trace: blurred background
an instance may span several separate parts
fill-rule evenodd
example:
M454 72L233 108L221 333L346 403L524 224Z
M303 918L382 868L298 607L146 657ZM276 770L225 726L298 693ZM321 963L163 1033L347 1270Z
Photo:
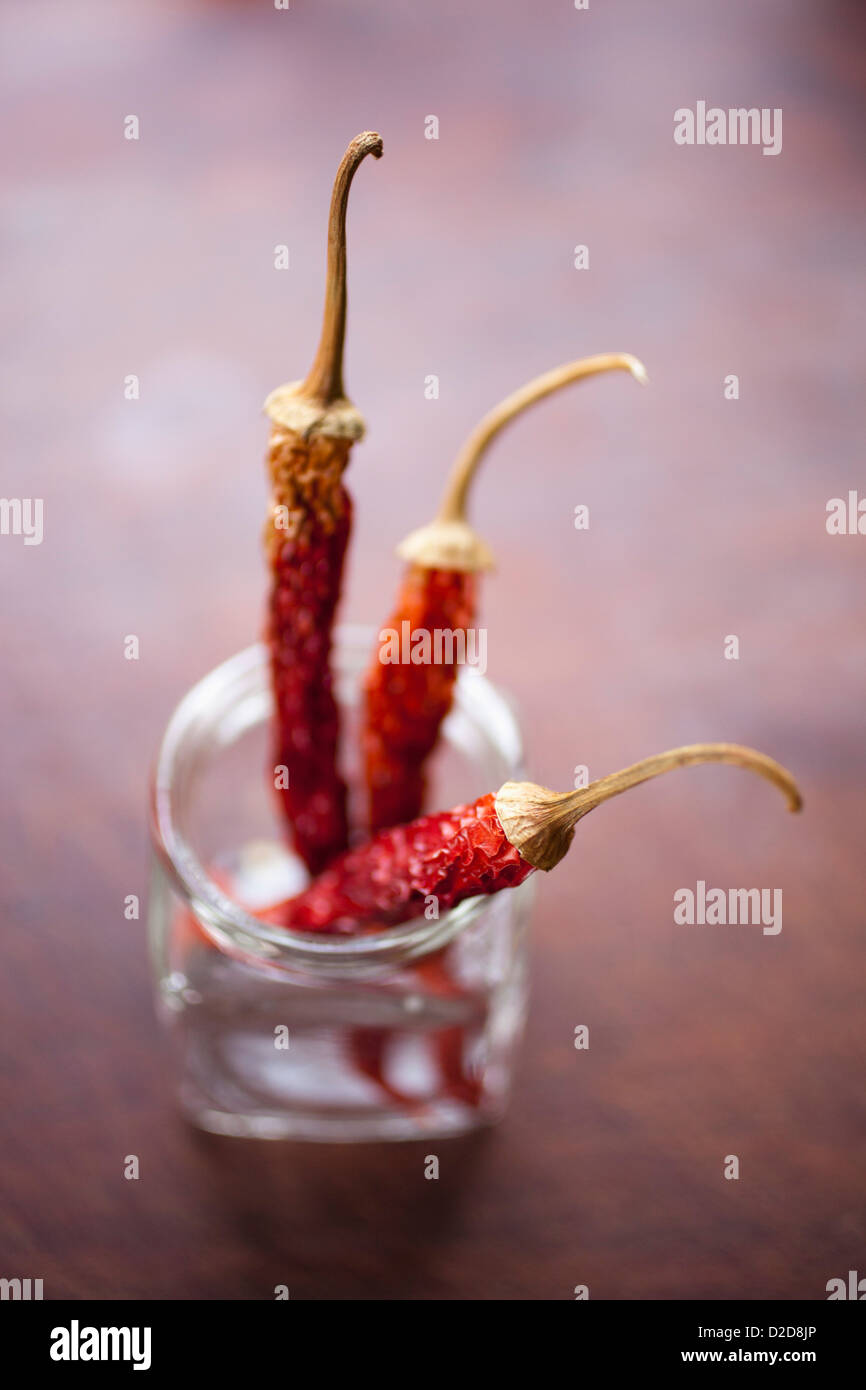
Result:
M43 1277L47 1298L270 1298L280 1282L297 1298L570 1298L582 1282L595 1298L823 1299L827 1280L864 1267L864 536L828 536L826 502L866 486L863 464L863 10L851 0L694 0L460 4L244 3L18 0L2 7L2 495L44 498L44 543L2 536L2 880L4 939L0 1274ZM774 791L732 769L704 769L644 787L588 819L567 862L543 884L535 916L533 1004L510 1116L495 1133L439 1145L441 1181L423 1181L423 1145L334 1149L248 1143L192 1135L177 1116L150 997L143 923L123 920L125 895L146 895L146 785L150 759L170 710L191 681L259 635L263 603L264 395L309 367L321 319L326 211L334 170L350 137L369 126L382 132L386 157L361 168L350 204L348 390L370 423L348 477L358 516L342 615L365 623L385 620L399 572L393 545L432 515L452 455L479 415L524 380L568 358L615 349L640 355L652 379L645 391L621 374L588 382L538 407L495 445L474 490L473 518L500 560L483 593L490 676L520 701L532 778L565 789L580 763L595 777L677 743L719 738L754 744L792 767L805 790L805 815L789 818ZM783 888L784 930L674 926L672 893L696 883ZM724 107L783 108L783 150L675 145L673 112L701 101ZM141 1181L122 1180L128 1153L140 1155ZM590 1051L573 1050L576 1025L590 1026ZM140 661L124 660L125 635L140 638ZM729 1153L740 1156L740 1181L722 1177ZM576 505L589 506L590 529L574 530ZM289 270L274 269L275 245L289 247ZM140 400L123 398L128 375L140 377ZM139 116L140 139L123 138L127 115ZM739 637L740 660L724 659L726 636ZM574 269L576 245L589 247L589 269Z

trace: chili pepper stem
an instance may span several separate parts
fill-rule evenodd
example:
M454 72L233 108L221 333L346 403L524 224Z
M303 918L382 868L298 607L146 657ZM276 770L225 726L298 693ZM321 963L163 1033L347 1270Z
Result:
M613 370L627 370L641 385L649 382L643 363L630 354L610 353L596 355L559 366L527 383L494 407L473 430L455 459L437 515L432 523L411 533L398 548L398 553L404 560L427 568L466 571L482 570L492 566L493 558L489 549L468 524L465 516L468 491L479 464L493 440L503 428L529 407L564 387L587 377Z
M304 381L286 384L271 392L265 403L265 411L274 422L307 438L315 433L356 440L364 436L364 419L346 396L343 381L343 360L347 302L346 279L346 219L349 191L357 168L368 154L379 159L383 152L383 141L377 132L366 131L355 137L349 145L338 169L333 188L329 216L325 302L320 342L312 365Z
M779 788L787 797L790 811L797 812L802 808L802 796L792 775L773 759L752 749L733 744L707 743L686 746L653 756L574 791L557 793L531 783L507 782L496 795L495 809L507 838L526 861L538 869L550 870L562 859L570 846L577 822L601 803L641 783L678 768L713 762L740 766L761 775Z
M312 366L298 394L327 406L346 397L343 382L343 359L347 300L346 221L349 190L356 170L368 153L378 160L383 154L383 141L377 132L366 131L352 139L339 167L333 189L329 217L325 306L320 341Z

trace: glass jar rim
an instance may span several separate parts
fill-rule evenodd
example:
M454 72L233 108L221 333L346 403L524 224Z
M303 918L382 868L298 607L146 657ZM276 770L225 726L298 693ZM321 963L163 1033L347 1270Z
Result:
M428 953L444 945L478 918L489 899L482 896L467 899L438 918L418 917L376 933L354 935L297 932L267 924L234 901L209 874L178 825L173 814L173 788L181 748L203 722L203 711L237 684L267 670L269 656L264 642L249 646L216 666L188 690L171 714L158 749L150 783L152 841L162 863L208 935L221 949L266 963L331 971L384 964ZM505 696L477 670L462 667L455 686L455 707L471 702L473 688L495 709L500 727L509 739L508 757L515 769L522 767L522 744L516 718ZM340 625L335 632L335 645L373 645L376 631L361 625Z

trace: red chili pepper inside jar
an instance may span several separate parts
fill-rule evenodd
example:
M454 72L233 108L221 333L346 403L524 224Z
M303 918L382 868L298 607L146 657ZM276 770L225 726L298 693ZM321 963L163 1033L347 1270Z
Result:
M214 1132L245 1136L351 1141L456 1134L499 1119L507 1103L514 1050L522 1030L526 998L527 917L533 882L493 897L471 899L440 915L435 900L410 922L348 936L292 932L263 922L255 913L303 888L308 872L281 838L260 770L268 745L272 701L266 650L258 645L225 662L190 691L169 720L153 778L154 875L148 919L159 1006L177 1056L183 1109L195 1123ZM443 806L473 799L481 789L523 776L520 732L510 705L478 671L464 669L434 770L433 796ZM336 694L351 741L356 738L362 678L373 635L364 629L338 630L335 652Z

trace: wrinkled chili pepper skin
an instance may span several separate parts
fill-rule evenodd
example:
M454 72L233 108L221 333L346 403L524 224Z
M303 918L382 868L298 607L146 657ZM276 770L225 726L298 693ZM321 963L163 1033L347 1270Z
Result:
M365 676L362 742L371 834L416 819L422 812L426 781L423 767L437 741L440 727L451 707L458 670L457 663L397 664L380 660L383 647L379 648ZM406 622L410 633L442 631L465 632L475 620L475 574L411 565L406 573L394 612L385 627L401 635Z
M351 934L396 924L423 915L432 894L437 900L439 916L469 896L488 895L522 883L534 870L507 839L495 810L495 794L489 793L473 803L420 818L409 824L384 831L366 844L341 855L303 893L267 912L267 920L295 931Z
M319 872L348 844L347 789L337 767L339 719L331 675L331 633L351 527L351 501L340 481L352 442L318 435L306 441L292 431L275 426L271 436L268 459L272 485L272 508L264 540L272 578L267 617L266 638L269 647L275 708L273 766L287 768L289 786L277 788L282 808L291 828L295 848L313 875Z

